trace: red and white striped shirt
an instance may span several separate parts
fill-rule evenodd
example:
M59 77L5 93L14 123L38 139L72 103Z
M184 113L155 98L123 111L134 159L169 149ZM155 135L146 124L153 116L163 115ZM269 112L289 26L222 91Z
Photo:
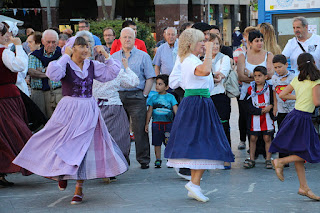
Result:
M262 115L250 115L251 117L250 131L263 131L274 130L274 123L272 119L271 118L269 113L266 113ZM271 91L269 86L266 91L262 94L251 97L252 105L257 108L264 108L271 104L270 96L272 95L272 89ZM251 85L248 89L248 94L251 95L252 91ZM257 93L259 92L258 90Z

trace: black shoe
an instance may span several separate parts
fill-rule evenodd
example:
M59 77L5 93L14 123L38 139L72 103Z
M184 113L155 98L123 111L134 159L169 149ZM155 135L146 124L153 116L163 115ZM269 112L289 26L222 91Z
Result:
M149 168L149 164L141 164L141 169L148 169Z
M110 177L109 180L110 178L110 182L116 182L117 180L117 178L115 177Z
M15 184L12 182L10 182L5 179L4 180L4 176L3 179L0 179L0 186L12 186Z
M179 171L180 174L188 176L191 176L191 170L188 168L180 168Z

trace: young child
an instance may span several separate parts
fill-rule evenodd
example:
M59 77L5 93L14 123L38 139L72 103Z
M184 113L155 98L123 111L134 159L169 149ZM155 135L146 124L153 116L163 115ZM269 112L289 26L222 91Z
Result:
M178 103L173 95L166 92L169 88L168 84L169 76L164 74L156 76L156 91L159 93L152 96L147 103L149 107L147 113L145 128L145 131L148 132L148 128L151 117L153 118L152 127L152 145L154 145L155 154L156 158L155 165L156 168L161 168L161 146L163 142L166 147L167 142L169 138L172 125L173 117L174 117L173 113L176 114L178 108L177 105Z
M287 114L293 110L294 108L295 100L289 100L281 99L279 96L280 92L283 91L286 86L289 85L295 76L293 72L287 70L288 66L287 60L285 56L281 54L277 55L275 55L273 59L273 65L276 72L275 73L272 77L273 92L274 102L273 114L277 119L278 129L280 129L282 121L283 121ZM280 158L288 156L288 154L286 153L279 153ZM295 94L293 90L292 94ZM288 164L285 166L289 166Z
M265 142L266 158L265 164L265 168L272 169L271 157L271 153L267 152L271 144L271 137L274 133L273 113L271 111L273 107L273 97L272 86L269 85L267 81L267 69L263 66L258 66L253 70L254 80L249 88L247 94L245 98L247 101L249 117L249 123L248 121L250 140L250 159L246 159L244 163L244 167L249 169L255 167L255 160L256 143L259 135L262 135Z
M292 82L279 94L280 98L288 100L296 100L295 105L295 109L288 114L283 121L280 129L272 143L269 151L271 152L290 153L290 156L273 160L272 163L275 169L276 174L281 181L284 181L283 170L284 165L295 161L296 172L300 183L298 194L319 201L320 197L315 195L308 186L305 174L304 162L316 163L320 163L320 141L312 122L311 116L316 106L320 106L320 72L315 65L314 57L308 53L301 53L297 59L298 69L301 73L291 81ZM296 95L290 93L294 90Z

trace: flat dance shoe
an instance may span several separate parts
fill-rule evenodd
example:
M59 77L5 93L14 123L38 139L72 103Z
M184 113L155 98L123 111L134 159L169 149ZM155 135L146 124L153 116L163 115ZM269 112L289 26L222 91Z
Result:
M71 203L73 205L79 204L82 203L82 200L84 196L84 194L80 195L74 195L72 200Z
M64 191L67 187L67 180L61 180L59 181L58 182L58 187L60 191Z
M300 191L299 189L298 193L299 195L308 197L309 198L313 200L320 201L320 197L316 195L309 189L309 190L305 192L306 191Z
M279 180L283 182L284 180L283 170L283 166L280 166L275 163L275 160L273 160L271 161L274 168L277 176Z

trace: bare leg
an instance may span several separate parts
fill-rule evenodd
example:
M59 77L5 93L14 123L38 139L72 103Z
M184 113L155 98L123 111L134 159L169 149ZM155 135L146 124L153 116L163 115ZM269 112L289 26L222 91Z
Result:
M205 170L195 170L191 169L191 182L196 185L200 186L200 181L203 174Z
M302 161L296 161L295 164L296 171L299 181L300 185L300 189L302 189L304 191L308 191L309 189L309 188L307 184L306 176L305 175L305 171L304 162Z
M75 191L73 198L71 202L71 204L80 204L82 201L83 197L82 188L84 180L77 180Z
M296 155L291 155L283 158L275 159L279 164L283 166L285 164L293 162L298 162L296 161L300 162L300 161L302 162L306 161L300 157Z
M74 195L75 194L76 195L80 195L81 197L82 193L82 188L84 181L85 180L77 180L75 191Z
M202 191L201 193L200 182L201 178L205 170L201 169L202 170L197 170L191 169L191 181L186 184L185 186L189 192L188 191L188 196L202 202L206 202L209 201L209 198L203 195Z
M254 162L255 158L256 144L258 137L259 136L251 135L250 136L250 160L253 160Z
M161 159L161 146L154 146L155 155L157 160L160 159Z
M271 152L270 154L269 150L271 143L271 136L269 135L263 135L263 137L265 144L266 156L266 160L270 160L271 158Z

